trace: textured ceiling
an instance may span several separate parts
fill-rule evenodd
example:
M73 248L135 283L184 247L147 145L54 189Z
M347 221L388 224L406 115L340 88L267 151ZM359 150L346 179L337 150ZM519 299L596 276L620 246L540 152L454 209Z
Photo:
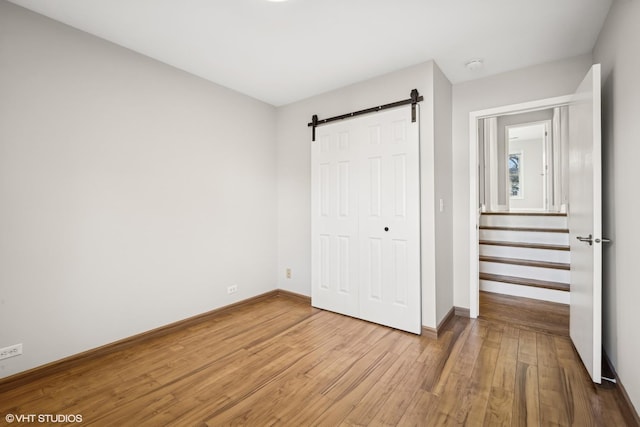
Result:
M277 106L286 104L375 76L433 59L453 83L591 52L612 0L294 0L276 3L263 0L10 0L14 3L214 82ZM485 62L481 70L471 71L465 68L465 63L477 57Z

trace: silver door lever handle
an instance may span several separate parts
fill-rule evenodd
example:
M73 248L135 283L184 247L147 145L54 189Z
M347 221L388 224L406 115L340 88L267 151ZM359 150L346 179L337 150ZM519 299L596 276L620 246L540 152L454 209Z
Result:
M592 235L591 234L587 237L583 237L579 236L576 237L578 241L589 243L590 247L593 244L594 240ZM595 243L611 243L611 240L603 237L602 239L595 239Z
M579 236L576 237L579 241L588 243L591 246L593 243L593 237L591 234L587 237L583 237Z

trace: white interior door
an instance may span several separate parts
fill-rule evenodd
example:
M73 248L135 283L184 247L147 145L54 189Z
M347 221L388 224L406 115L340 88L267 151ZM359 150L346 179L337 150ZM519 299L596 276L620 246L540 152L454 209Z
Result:
M359 316L358 284L359 243L358 216L358 187L359 142L354 121L346 121L318 128L316 141L312 143L312 225L312 302L313 306L351 316Z
M418 123L411 123L411 110L407 107L385 111L317 128L317 140L312 147L312 306L318 307L415 333L421 333L419 187L419 140Z
M569 108L569 221L571 256L570 321L570 336L583 362L594 382L601 383L602 277L601 175L601 132L600 65L596 64L591 69L579 87Z
M365 131L362 147L360 187L360 318L418 334L421 332L419 181L419 147L418 124L411 122L409 109L400 109L368 116L361 121Z

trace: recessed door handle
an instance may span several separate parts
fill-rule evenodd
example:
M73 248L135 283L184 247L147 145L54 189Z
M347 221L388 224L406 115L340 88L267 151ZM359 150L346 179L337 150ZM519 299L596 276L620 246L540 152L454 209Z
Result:
M588 237L584 237L578 236L576 237L579 241L588 243L591 246L593 243L593 237L591 233Z

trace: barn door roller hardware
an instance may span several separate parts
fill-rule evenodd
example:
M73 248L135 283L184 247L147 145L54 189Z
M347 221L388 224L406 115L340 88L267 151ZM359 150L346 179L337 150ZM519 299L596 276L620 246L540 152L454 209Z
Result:
M335 121L355 117L360 115L367 114L401 106L411 104L412 108L411 115L412 122L416 122L416 104L424 99L419 93L417 89L413 89L410 94L410 98L404 100L391 103L370 108L337 116L325 119L319 120L317 115L312 115L312 121L308 123L308 127L312 127L312 141L315 141L316 131L316 127Z

